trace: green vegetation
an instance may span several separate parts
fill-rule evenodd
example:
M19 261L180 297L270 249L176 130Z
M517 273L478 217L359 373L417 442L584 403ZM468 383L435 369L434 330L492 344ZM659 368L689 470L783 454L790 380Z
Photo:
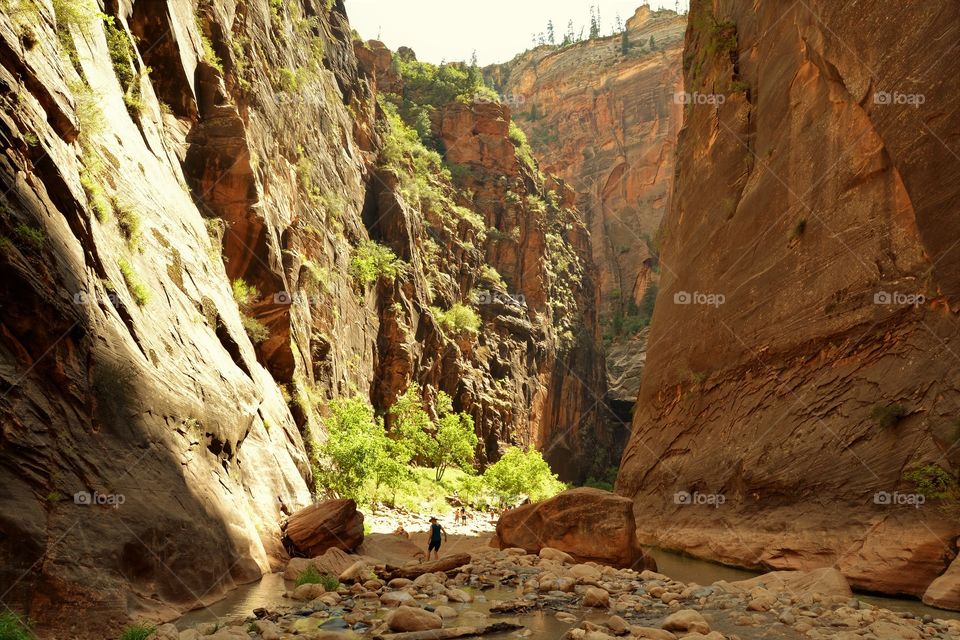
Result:
M83 171L80 176L80 182L86 194L92 210L97 220L103 223L107 222L110 217L111 207L102 187L95 179L90 171Z
M295 582L296 586L300 586L304 584L319 584L323 586L326 591L336 591L340 585L338 577L330 574L321 574L316 567L310 566L298 575Z
M147 287L140 279L133 267L125 258L120 258L117 263L122 275L127 288L130 293L133 297L135 302L138 306L145 306L149 300L150 295Z
M903 405L897 404L890 405L878 405L874 406L871 412L870 417L877 425L884 429L893 427L899 423L909 412Z
M611 317L605 321L604 340L609 345L616 337L633 335L650 324L654 310L658 289L657 283L653 282L647 288L639 304L635 303L632 298L621 304ZM619 292L614 292L615 297L619 297Z
M483 83L482 74L475 64L467 65L455 63L436 65L394 55L393 67L403 79L402 95L388 94L387 99L395 105L404 122L416 131L424 145L435 150L441 150L431 132L429 115L437 108L457 101L467 103L479 99L494 102L498 101L497 94Z
M451 308L445 311L441 310L436 307L430 307L431 311L441 326L446 330L458 335L465 332L474 333L478 333L481 323L480 318L472 308L461 303L457 302L452 305Z
M392 250L371 240L366 240L354 249L349 264L349 273L358 286L365 286L375 282L381 278L385 278L391 281L405 272L407 267L406 263L398 259Z
M212 42L206 32L203 18L197 14L196 19L197 32L201 40L202 54L202 59L222 75L224 73L224 69L222 61L215 49Z
M136 118L143 107L141 88L141 76L135 68L136 50L133 42L124 28L116 26L113 16L103 16L102 20L109 52L115 73L124 92L123 98L131 117Z
M92 0L52 0L56 19L56 30L61 47L77 72L82 75L82 71L70 28L76 29L85 37L90 35L92 23L98 14L97 8Z
M270 337L269 329L252 315L252 307L259 298L259 292L257 288L242 279L235 279L231 284L234 298L241 313L241 322L249 338L253 344L260 344Z
M25 623L17 616L11 612L0 614L0 640L33 640L34 637Z
M525 133L512 119L509 125L508 137L516 149L516 153L519 160L533 172L537 174L537 166L530 146Z
M16 237L33 248L38 251L43 249L46 239L43 229L38 227L34 227L21 223L14 228L14 233Z
M318 449L318 454L327 464L322 466L318 463L313 471L319 487L328 488L341 497L348 497L360 502L369 502L372 496L366 493L369 484L393 486L398 485L413 453L405 442L395 445L385 432L382 419L375 416L370 403L359 395L352 398L335 400L329 404L330 415L323 420L329 437Z
M440 481L449 467L469 469L473 461L479 440L475 432L473 419L468 413L454 413L452 398L444 392L438 392L434 402L434 408L438 418L436 422L432 420L424 407L419 386L414 383L396 400L389 413L396 419L394 429L397 436L412 448L411 455L435 468L435 480Z
M484 482L503 503L515 503L522 495L527 495L533 501L543 500L564 490L565 486L551 470L541 453L532 448L526 451L518 447L510 447L500 459L486 470L483 476Z
M612 466L603 470L602 475L588 477L583 486L596 488L608 491L613 491L618 472L618 467Z
M129 205L114 199L113 204L114 208L117 213L117 222L122 234L130 246L138 249L141 236L141 221L140 217Z
M134 624L124 629L119 638L119 640L145 640L149 637L156 631L156 627L148 624Z
M939 466L931 464L922 464L911 468L904 472L903 479L913 483L917 492L929 499L936 499L957 502L960 497L960 489L956 478Z

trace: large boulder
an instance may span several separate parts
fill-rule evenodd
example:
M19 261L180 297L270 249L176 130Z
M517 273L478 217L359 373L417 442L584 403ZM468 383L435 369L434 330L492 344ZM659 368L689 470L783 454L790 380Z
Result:
M960 560L954 560L945 573L934 580L925 591L922 600L926 605L960 611Z
M364 519L363 514L357 511L356 504L352 499L338 499L316 503L297 512L290 516L285 529L285 542L296 553L310 557L318 556L325 553L328 549L335 548L345 551L354 551L363 541L364 534L363 523Z
M442 618L438 615L418 607L405 606L401 606L386 616L386 622L391 631L398 632L404 632L427 631L441 628L443 624Z
M599 489L589 488L577 488L563 492L552 498L539 503L524 505L505 512L498 521L496 530L500 548L518 547L535 554L548 547L562 551L582 562L591 561L621 567L657 569L655 561L644 554L636 539L632 500Z
M853 595L847 580L839 570L831 567L825 567L808 571L779 571L767 573L750 579L728 583L717 583L726 590L733 592L746 593L758 588L763 588L775 593L786 592L799 596L817 593L824 595L849 597Z

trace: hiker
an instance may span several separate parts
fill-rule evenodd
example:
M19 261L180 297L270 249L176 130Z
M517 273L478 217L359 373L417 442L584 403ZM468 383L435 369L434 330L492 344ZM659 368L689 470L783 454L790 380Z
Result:
M466 508L461 508L460 512L461 518L461 522L463 526L467 526L467 513Z
M429 521L430 523L430 536L428 546L428 555L427 559L431 560L431 554L435 554L433 559L439 560L439 551L441 544L441 534L442 532L444 542L447 540L447 533L443 527L438 522L437 518L431 517Z

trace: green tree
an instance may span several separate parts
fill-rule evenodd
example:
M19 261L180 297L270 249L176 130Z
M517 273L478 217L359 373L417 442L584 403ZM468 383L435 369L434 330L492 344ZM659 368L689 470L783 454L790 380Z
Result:
M329 465L314 469L318 485L330 489L339 496L361 501L366 483L377 476L384 462L389 444L380 419L375 417L373 409L367 400L358 395L352 398L335 400L330 403L330 415L323 420L329 437L318 449L318 453Z
M628 32L625 30L621 32L621 54L627 55L631 49L631 45Z
M400 454L405 456L407 461L414 460L431 461L437 456L436 448L437 444L431 434L434 430L432 420L424 407L420 387L415 383L410 383L407 389L401 394L390 408L389 412L393 417L392 433L394 438L404 450Z
M547 29L547 41L552 45L556 44L555 31L554 25L551 18L551 20L548 20Z
M514 503L523 495L527 495L531 501L538 501L554 496L566 487L552 471L540 452L532 448L525 452L520 447L510 447L496 463L487 468L483 476L485 484L497 495L501 502Z
M437 396L435 404L438 415L438 424L436 434L436 444L435 455L432 461L436 469L436 480L440 481L448 467L453 466L468 470L475 457L476 449L480 441L476 434L473 418L464 412L454 413L452 399L447 393L440 391Z

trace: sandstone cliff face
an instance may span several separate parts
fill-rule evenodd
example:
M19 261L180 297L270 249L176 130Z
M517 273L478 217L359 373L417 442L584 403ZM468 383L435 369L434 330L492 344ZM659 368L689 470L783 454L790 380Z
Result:
M665 223L662 285L651 330L650 347L630 444L623 459L616 490L634 497L642 540L741 565L793 569L836 564L856 588L921 596L956 554L957 522L944 517L931 500L918 508L909 501L916 488L903 476L918 464L937 465L955 477L960 364L954 344L958 332L960 231L955 213L960 189L958 79L949 50L960 34L958 6L950 2L853 4L816 1L784 9L739 2L693 2L684 63L686 90L706 97L688 109L679 141L676 195ZM716 493L725 496L723 504L700 504ZM931 600L943 601L944 584Z
M0 13L0 137L3 141L0 282L4 307L0 336L2 438L0 442L0 581L8 604L57 637L104 637L141 612L166 617L256 578L282 555L277 525L283 516L311 501L310 442L323 437L321 415L328 398L364 392L382 412L411 379L454 396L457 409L472 412L483 437L482 460L495 459L504 443L541 445L572 476L581 474L580 452L605 438L593 398L604 394L587 231L569 206L544 206L547 200L571 201L560 184L547 187L534 167L520 167L505 133L509 110L452 107L437 124L438 134L497 149L474 160L475 208L496 233L469 229L466 220L441 221L404 199L396 173L380 160L386 125L376 101L377 83L398 80L376 77L376 48L352 42L342 3L312 0L275 7L269 2L111 2L95 6L113 21L81 9L55 14L48 2L9 1ZM527 307L478 305L484 323L479 336L447 335L430 309L474 300L477 268L487 261L527 295ZM369 237L390 245L412 268L396 281L361 284L350 274L351 255ZM230 284L240 279L257 289L238 304ZM439 259L421 253L427 233L445 250ZM520 205L504 205L507 185L522 198Z
M635 328L629 326L649 286L656 281L657 232L671 196L674 173L675 143L682 119L682 105L676 98L683 88L681 55L686 18L666 9L654 12L645 4L626 23L626 45L621 35L585 41L566 47L539 47L487 70L487 76L514 108L517 122L527 133L537 157L544 169L565 179L578 193L577 203L590 228L601 296L601 317L614 350L619 348L625 358L636 349L627 346ZM635 400L643 361L624 363L635 374L625 378L619 370L608 378L610 398L629 407Z

